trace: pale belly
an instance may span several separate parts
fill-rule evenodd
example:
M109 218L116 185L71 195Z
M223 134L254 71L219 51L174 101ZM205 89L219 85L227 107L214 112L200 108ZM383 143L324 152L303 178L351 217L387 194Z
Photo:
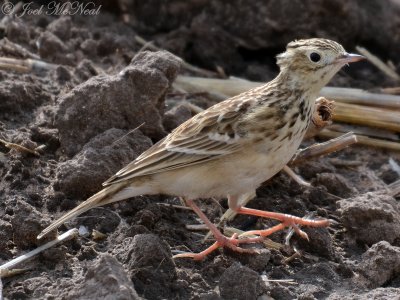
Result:
M158 192L162 194L181 196L193 199L211 197L224 197L228 195L241 195L253 191L257 188L265 181L269 179L280 171L292 157L299 146L298 138L297 140L286 144L278 150L268 149L268 144L265 145L265 151L259 151L263 149L263 145L258 145L257 149L247 149L242 153L238 153L227 156L223 159L219 159L188 167L153 175L153 183L156 183Z

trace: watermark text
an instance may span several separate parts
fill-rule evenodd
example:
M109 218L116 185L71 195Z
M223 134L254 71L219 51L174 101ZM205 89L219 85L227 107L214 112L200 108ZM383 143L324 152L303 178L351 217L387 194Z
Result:
M45 5L36 6L35 2L29 2L25 3L15 12L15 5L10 2L5 2L0 6L1 12L5 15L13 15L20 18L25 16L40 15L67 16L66 15L72 16L73 15L95 16L100 13L101 5L96 6L95 2L90 2L82 3L78 1L69 1L61 3L57 1L52 1Z

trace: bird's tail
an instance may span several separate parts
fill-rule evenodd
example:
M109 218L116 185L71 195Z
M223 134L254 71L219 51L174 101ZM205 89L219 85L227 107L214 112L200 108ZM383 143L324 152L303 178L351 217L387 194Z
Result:
M125 185L118 183L109 186L100 191L92 196L82 203L70 211L54 222L42 231L37 237L37 239L40 239L69 220L87 211L92 208L103 205L118 201L131 197L136 196L132 188L125 188Z

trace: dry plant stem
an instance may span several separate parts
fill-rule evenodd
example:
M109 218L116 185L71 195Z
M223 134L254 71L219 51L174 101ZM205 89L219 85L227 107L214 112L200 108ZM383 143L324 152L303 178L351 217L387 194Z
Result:
M27 271L27 269L15 269L7 270L9 269L4 270L0 269L0 279L3 278L12 277L23 273ZM1 300L3 299L1 298L0 298Z
M284 283L296 285L299 284L293 280L295 279L262 279L267 282Z
M381 87L380 92L387 94L396 95L400 94L400 87L392 87L388 88L382 88Z
M376 147L383 148L391 150L400 151L400 143L377 139L371 138L365 136L359 135L355 135L357 139L358 144ZM318 134L318 136L326 138L334 138L339 137L341 133L325 129Z
M361 89L349 88L328 87L324 87L321 91L320 95L325 97L342 103L357 104L369 106L385 107L390 108L400 108L400 96L376 93L372 93Z
M223 79L208 78L194 77L181 75L177 77L174 85L188 92L201 92L208 91L220 93L229 96L234 96L252 88L259 87L265 83L259 82L253 82L242 79L233 78ZM400 108L400 96L375 93L371 93L361 89L349 88L327 87L323 87L319 95L338 102L359 104L372 106Z
M280 243L275 242L268 238L264 238L263 242L262 242L267 248L272 249L279 250L284 247L284 245ZM227 236L231 236L234 234L240 235L244 233L244 231L238 229L233 227L224 227L224 234ZM249 235L248 237L252 238L256 238L258 236L254 235Z
M292 166L303 162L304 161L309 160L321 156L334 152L341 150L357 142L357 137L351 132L345 134L340 136L336 136L332 139L326 142L313 145L304 149L299 149L295 155L291 160L288 165Z
M400 180L398 180L392 183L387 186L390 192L390 195L394 197L395 196L399 195L400 193Z
M3 38L1 48L2 52L6 54L7 55L15 56L25 58L29 58L37 60L40 60L40 56L31 52L22 46L18 44L12 42L6 38Z
M107 236L107 235L99 231L94 229L92 232L92 236L93 240L101 240L106 238Z
M48 63L41 60L33 59L27 58L29 59L19 59L4 57L0 57L0 69L2 69L14 71L21 73L26 73L34 71L48 70L52 70L58 67L58 65Z
M198 106L187 101L183 101L182 105L186 107L190 110L192 114L197 114L203 111L204 111L204 109Z
M182 59L183 63L183 67L187 70L204 76L210 76L215 77L213 76L218 76L218 73L199 68L188 63ZM151 41L147 41L143 38L137 35L135 37L136 42L137 42L145 47L154 51L158 51L162 50L162 49L154 45Z
M396 132L390 131L383 129L379 128L375 128L364 126L345 124L336 123L336 124L330 126L328 129L332 131L341 132L343 133L352 132L357 135L362 135L374 138L385 139L395 141L399 141L399 137Z
M187 210L193 211L192 210L192 208L182 205L177 205L166 203L158 203L156 204L165 206L169 207L172 207L176 209Z
M209 230L207 226L204 224L189 224L185 225L185 228L192 231L207 231Z
M374 65L385 74L389 77L393 79L398 81L400 80L400 76L392 69L378 57L373 54L367 50L367 49L360 46L356 46L356 50L361 54L364 56Z
M348 123L363 125L380 128L393 131L400 131L400 114L397 110L383 108L373 107L368 107L360 105L355 104L341 103L337 102L335 105L335 113L333 117L334 121L338 121Z
M12 143L10 143L4 140L0 139L0 143L3 143L5 147L6 147L10 149L14 149L20 152L23 152L31 154L38 156L40 156L40 153L35 150L30 149L18 144Z
M33 250L14 259L0 266L0 275L7 270L11 269L23 262L29 259L30 259L43 251L56 245L59 243L75 237L78 235L78 229L74 228L57 237L57 238Z
M294 259L299 258L302 256L300 252L296 251L294 254L289 257L285 258L283 261L284 264L288 264L294 260Z

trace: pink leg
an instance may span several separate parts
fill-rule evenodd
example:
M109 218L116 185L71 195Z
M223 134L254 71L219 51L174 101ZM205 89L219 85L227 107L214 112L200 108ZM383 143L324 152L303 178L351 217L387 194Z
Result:
M263 241L263 238L251 238L239 240L237 237L237 234L235 234L230 238L223 235L218 229L207 217L194 202L193 200L185 200L186 204L193 209L193 211L197 214L210 230L216 239L215 243L205 250L199 253L184 253L176 255L172 258L191 258L195 260L200 260L204 259L207 255L211 253L220 247L226 247L234 251L241 253L248 253L253 254L257 252L252 249L244 249L238 246L239 245L245 243L254 243Z
M329 226L329 220L325 219L317 220L310 220L286 214L279 213L259 210L243 207L236 207L237 203L235 202L237 198L236 197L228 196L228 200L230 208L234 209L237 213L241 214L252 215L267 218L274 219L280 221L281 223L271 228L264 230L259 230L247 231L240 236L254 235L255 234L264 237L283 229L286 227L292 227L302 238L308 239L308 235L297 226L301 225L313 227L324 227Z

